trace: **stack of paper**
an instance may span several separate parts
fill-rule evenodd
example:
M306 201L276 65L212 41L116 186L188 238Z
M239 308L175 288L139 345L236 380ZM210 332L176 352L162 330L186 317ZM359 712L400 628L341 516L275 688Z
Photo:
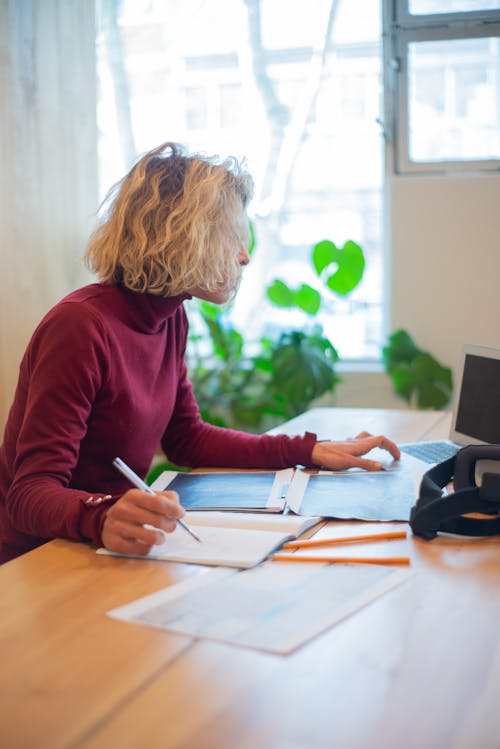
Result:
M178 526L173 533L165 534L165 543L153 547L147 556L136 556L140 559L153 559L209 565L248 568L257 565L286 541L293 539L320 521L318 517L301 517L293 515L266 515L250 513L222 512L189 512L188 521L201 539L201 544L192 538L182 527ZM134 556L121 554L100 548L97 553L114 556Z

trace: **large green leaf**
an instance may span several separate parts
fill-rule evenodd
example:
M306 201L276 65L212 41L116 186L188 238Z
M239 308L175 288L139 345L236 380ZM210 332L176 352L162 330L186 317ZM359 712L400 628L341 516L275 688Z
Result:
M312 262L318 276L322 278L329 289L341 296L346 296L358 285L362 278L365 266L364 254L360 246L351 240L347 240L342 248L338 248L331 240L323 240L314 246L312 252ZM335 272L328 274L324 272L332 266L336 266Z
M439 409L447 405L451 397L452 387L452 378L451 369L445 367L440 364L428 353L422 351L414 360L412 364L415 375L416 388L417 392L417 404L419 408L435 408Z
M297 331L281 336L273 353L273 388L279 392L292 409L298 412L308 403L315 398L332 389L338 379L334 372L334 364L338 358L337 352L328 340L320 336L313 337Z
M414 399L418 408L425 409L429 408L440 409L447 405L451 398L453 385L451 369L442 365L428 352L422 351L415 343L410 335L405 330L398 330L390 336L388 344L383 348L383 358L386 369L391 377L395 391L409 403Z
M318 312L321 304L321 297L318 291L312 287L306 284L302 284L294 293L294 299L296 306L302 309L303 311L312 316Z
M389 338L388 345L384 346L382 350L383 360L386 367L389 370L401 363L409 363L418 355L419 349L414 342L410 335L405 330L401 329L393 333Z
M287 284L277 278L272 284L267 287L266 294L269 300L277 306L290 308L294 306L294 292Z

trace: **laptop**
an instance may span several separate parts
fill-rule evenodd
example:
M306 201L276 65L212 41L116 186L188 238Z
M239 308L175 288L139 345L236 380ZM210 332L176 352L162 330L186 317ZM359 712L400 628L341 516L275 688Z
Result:
M451 457L464 446L474 444L500 444L500 348L466 344L463 348L459 369L459 377L456 388L449 436L448 440L425 441L414 443L399 444L402 455L401 460L394 463L394 469L408 467L415 471L420 468L423 473L434 465Z

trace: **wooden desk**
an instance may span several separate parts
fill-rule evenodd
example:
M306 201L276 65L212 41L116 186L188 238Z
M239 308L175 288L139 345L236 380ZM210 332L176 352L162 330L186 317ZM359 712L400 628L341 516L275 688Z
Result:
M414 577L359 611L290 656L283 657L202 641L108 619L105 611L201 571L194 566L101 557L89 546L58 540L0 567L0 748L5 749L142 749L146 747L205 749L495 749L500 746L499 686L500 682L500 545L497 540L439 538L430 543L409 537ZM324 436L342 437L366 429L391 435L398 441L446 435L448 422L442 414L360 409L316 409L286 424L283 430L293 434L308 428Z

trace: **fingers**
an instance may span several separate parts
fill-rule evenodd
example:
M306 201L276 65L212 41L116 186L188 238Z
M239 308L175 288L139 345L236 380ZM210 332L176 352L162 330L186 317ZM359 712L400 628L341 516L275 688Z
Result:
M147 554L153 546L163 543L165 539L165 535L162 531L133 524L107 517L102 532L103 542L108 549L122 553Z
M368 452L373 448L378 447L387 451L395 459L400 459L400 451L397 445L390 439L382 435L375 436L370 434L367 432L361 432L357 437L344 443L340 442L335 444L341 445L345 444L350 452L352 448L352 454L362 455Z
M151 514L151 517L156 516L173 518L177 519L182 517L186 513L180 504L177 492L172 491L168 491L152 494L137 489L133 489L126 492L118 502L114 506L115 508L119 506L128 511L143 514Z
M362 432L357 438L340 442L317 442L312 451L312 460L315 465L322 466L331 470L343 470L356 467L372 471L382 470L383 466L380 461L360 457L376 447L384 449L395 459L400 458L400 451L395 443L383 435L373 436Z
M344 470L352 468L360 468L369 471L379 471L383 469L382 464L378 461L368 459L360 457L354 454L351 454L340 449L341 450L332 451L328 459L328 465L325 460L325 467L329 467L333 470Z
M178 520L186 513L179 503L179 498L176 492L164 492L156 494L152 494L136 489L132 489L124 494L108 511L103 525L102 536L103 543L108 549L122 553L146 555L154 545L161 544L165 539L164 534L174 531Z
M379 471L383 470L383 466L381 462L350 455L348 459L350 464L345 466L347 468L359 468L363 469L367 471Z
M391 440L384 436L379 436L375 437L370 437L366 439L369 441L374 441L374 443L370 449L374 447L379 447L389 452L391 456L395 459L399 459L401 454L399 449L397 445Z

